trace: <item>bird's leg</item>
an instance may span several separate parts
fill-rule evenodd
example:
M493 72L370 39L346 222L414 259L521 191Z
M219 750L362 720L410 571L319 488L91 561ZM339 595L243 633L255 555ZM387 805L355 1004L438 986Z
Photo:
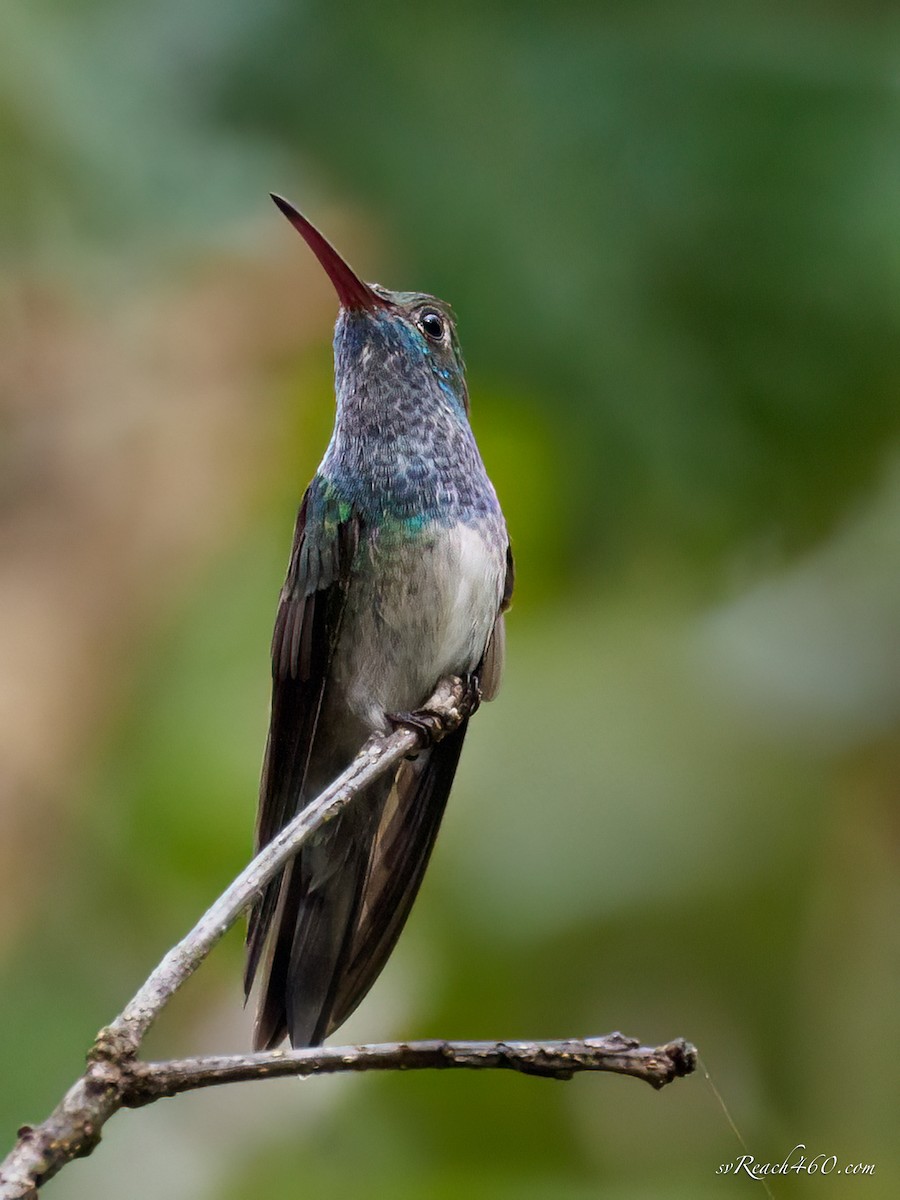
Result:
M481 700L481 691L477 677L473 673L453 680L453 707L449 710L438 711L425 707L412 711L387 713L386 718L393 728L408 728L419 734L424 748L438 741L447 734L453 731L477 710Z

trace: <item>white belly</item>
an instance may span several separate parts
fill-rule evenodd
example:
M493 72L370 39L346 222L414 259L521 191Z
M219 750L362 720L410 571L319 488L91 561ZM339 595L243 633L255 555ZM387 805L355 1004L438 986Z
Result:
M431 536L388 545L373 539L362 551L367 559L351 584L334 665L334 678L354 714L370 729L387 729L384 713L413 710L423 705L442 676L472 672L481 661L501 603L506 557L493 539L470 527L462 525L449 529L433 527ZM378 579L378 590L367 581Z

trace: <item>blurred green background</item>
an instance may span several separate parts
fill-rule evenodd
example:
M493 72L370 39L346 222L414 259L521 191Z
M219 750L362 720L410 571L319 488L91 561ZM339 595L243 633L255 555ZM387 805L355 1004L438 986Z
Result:
M305 0L4 0L0 12L0 856L0 1130L43 1117L75 1075L93 1035L247 859L267 714L268 641L296 505L326 443L332 417L330 338L336 298L311 255L267 201L269 188L288 193L368 278L449 298L460 316L477 435L509 520L519 570L503 694L475 720L434 861L407 930L384 976L346 1029L346 1039L563 1037L621 1029L649 1041L693 1039L756 1159L776 1162L794 1148L875 1165L874 1177L775 1180L775 1196L892 1197L898 1194L898 768L900 764L900 12L886 4L556 3L330 4ZM588 1076L564 1085L514 1076L422 1075L279 1082L218 1089L115 1117L93 1159L69 1166L47 1195L215 1200L268 1196L646 1200L764 1194L759 1183L715 1175L742 1152L702 1074L657 1094L631 1080ZM250 1021L240 1002L241 936L236 930L164 1015L146 1048L154 1056L246 1048Z

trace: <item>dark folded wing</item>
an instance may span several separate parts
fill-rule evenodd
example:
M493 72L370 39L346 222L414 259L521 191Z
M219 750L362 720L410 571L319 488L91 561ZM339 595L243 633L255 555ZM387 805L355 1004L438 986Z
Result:
M504 613L510 606L514 585L514 562L510 546L507 544L505 584L499 611L481 663L477 673L481 690L482 699L489 701L494 699L499 689L505 658L505 628Z
M295 814L300 800L312 750L328 669L338 634L359 534L359 523L348 507L330 498L326 482L317 476L306 492L298 514L287 575L280 597L272 643L273 688L270 725L262 775L256 833L256 849L263 847ZM281 878L279 874L267 886L251 912L248 927L245 990L249 994L277 903Z

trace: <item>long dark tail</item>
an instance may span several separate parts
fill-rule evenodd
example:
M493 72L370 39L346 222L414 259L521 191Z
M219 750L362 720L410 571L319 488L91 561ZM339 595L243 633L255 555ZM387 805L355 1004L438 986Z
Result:
M465 725L413 760L403 762L393 777L376 782L306 844L250 920L256 944L266 952L255 954L250 979L258 966L262 977L254 1040L256 1049L275 1047L288 1033L294 1047L319 1044L346 1020L371 987L389 957L412 906L430 856L456 770L466 730Z

